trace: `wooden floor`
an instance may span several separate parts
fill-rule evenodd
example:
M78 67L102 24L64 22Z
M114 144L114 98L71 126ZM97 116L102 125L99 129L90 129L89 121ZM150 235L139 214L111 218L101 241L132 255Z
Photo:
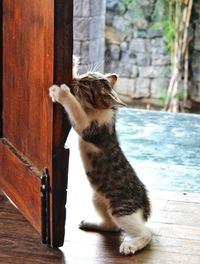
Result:
M104 234L79 230L78 225L83 219L97 218L90 201L91 192L83 173L81 166L77 158L72 160L70 168L69 189L67 212L66 234L64 246L59 249L51 249L40 243L40 237L32 227L2 193L0 193L0 264L49 264L53 263L58 264L64 263L73 264L73 263L80 264L124 264L128 263L139 264L180 264L200 264L200 194L182 193L178 193L162 191L150 191L150 194L153 207L153 214L147 226L153 231L153 238L151 244L145 249L132 256L125 257L120 255L118 251L120 242L123 238L123 234L104 233ZM72 152L72 157L76 154Z

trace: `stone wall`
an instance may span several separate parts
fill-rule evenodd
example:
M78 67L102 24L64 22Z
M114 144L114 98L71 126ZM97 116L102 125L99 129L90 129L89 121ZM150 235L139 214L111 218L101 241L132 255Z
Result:
M120 80L117 87L117 91L123 96L130 101L133 99L150 98L149 101L158 104L162 104L162 101L158 100L166 95L166 91L168 87L169 83L171 65L169 52L168 52L162 30L155 27L155 22L163 21L164 12L164 8L159 0L154 0L136 1L138 6L127 6L123 9L120 3L123 1L117 0L107 0L106 27L106 40L105 63L105 72L115 72L119 74ZM200 100L200 24L199 13L193 18L194 38L192 42L191 55L191 97L196 101ZM200 11L200 3L196 0L194 10Z
M104 38L105 25L106 0L81 0L83 1L78 0L74 0L74 49L73 54L80 56L80 73L88 70L97 69L103 72L104 66L105 36Z
M121 0L74 0L74 53L80 57L80 72L84 72L88 70L97 70L101 72L114 72L118 73L120 77L117 90L120 94L130 101L134 99L143 99L158 104L162 103L159 98L165 96L170 77L170 56L164 39L162 30L153 27L154 22L163 21L164 9L159 0L146 0L142 1L136 0L138 6L130 6L124 9L120 7ZM195 0L192 18L192 34L193 38L190 44L190 85L191 97L193 101L200 102L200 4L199 0ZM104 66L104 59L105 61L105 69Z

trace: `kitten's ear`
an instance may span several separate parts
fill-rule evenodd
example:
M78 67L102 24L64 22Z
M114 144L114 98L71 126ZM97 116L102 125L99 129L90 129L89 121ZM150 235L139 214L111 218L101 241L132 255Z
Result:
M114 90L113 88L111 92L109 92L109 94L110 98L114 105L115 106L127 106L119 97L118 95Z
M105 76L112 85L113 87L117 81L118 77L118 75L114 73L108 73L110 74L106 74Z

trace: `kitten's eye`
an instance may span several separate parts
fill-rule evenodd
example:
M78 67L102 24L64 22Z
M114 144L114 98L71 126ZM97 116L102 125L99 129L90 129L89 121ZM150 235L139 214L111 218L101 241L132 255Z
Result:
M89 86L90 82L89 84L89 81L84 81L84 85Z

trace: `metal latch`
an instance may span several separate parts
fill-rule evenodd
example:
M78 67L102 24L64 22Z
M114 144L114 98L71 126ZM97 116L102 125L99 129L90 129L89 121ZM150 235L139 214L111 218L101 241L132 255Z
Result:
M46 244L50 244L50 180L48 170L49 169L45 168L41 177L41 227L42 243Z

